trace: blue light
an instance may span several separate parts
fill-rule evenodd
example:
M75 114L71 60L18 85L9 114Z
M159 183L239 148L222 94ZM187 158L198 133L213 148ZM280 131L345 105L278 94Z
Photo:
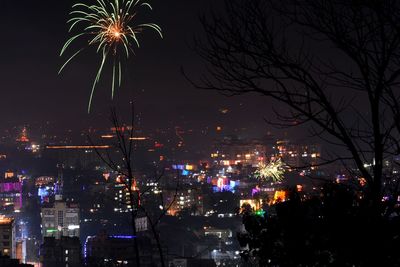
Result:
M185 168L185 166L183 165L172 165L172 168L175 170L184 170Z
M189 171L185 170L183 170L182 173L183 176L187 176L191 173Z

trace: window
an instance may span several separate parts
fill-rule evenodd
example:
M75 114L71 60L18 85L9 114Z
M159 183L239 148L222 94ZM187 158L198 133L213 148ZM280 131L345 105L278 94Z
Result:
M58 211L58 225L63 226L64 226L63 217L63 211Z

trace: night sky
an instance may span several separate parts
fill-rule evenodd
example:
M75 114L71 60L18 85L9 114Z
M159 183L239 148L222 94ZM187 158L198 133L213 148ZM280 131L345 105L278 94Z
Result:
M93 50L88 50L70 64L59 77L57 72L63 61L58 55L63 44L68 38L66 21L74 1L67 0L21 1L0 1L2 32L0 46L0 84L2 100L0 107L0 119L6 126L33 123L56 122L58 127L79 129L88 125L100 126L106 119L110 106L115 105L123 109L128 107L129 99L133 99L136 104L136 112L141 115L143 127L168 126L178 125L192 127L212 126L222 124L231 127L249 127L255 135L262 135L268 130L262 118L270 112L267 100L251 96L232 98L221 96L214 92L201 91L193 88L181 74L181 66L194 79L199 78L204 68L203 63L193 50L193 38L202 38L203 33L199 20L200 14L207 14L216 4L211 0L194 1L180 0L151 0L154 9L152 13L142 14L143 22L155 22L162 27L165 37L162 41L154 32L148 31L140 36L142 48L136 50L136 56L127 64L128 68L122 88L117 92L115 100L111 102L110 68L106 73L95 94L92 113L88 115L86 110L91 87L100 59ZM231 111L225 115L218 111L222 108L227 108Z

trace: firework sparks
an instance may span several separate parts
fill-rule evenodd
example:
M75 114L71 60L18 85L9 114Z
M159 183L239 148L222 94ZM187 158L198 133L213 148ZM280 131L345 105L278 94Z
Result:
M84 39L87 43L89 47L94 47L97 54L101 55L100 65L94 80L88 104L88 112L90 112L93 96L96 87L101 77L104 67L110 60L112 64L112 83L111 94L113 99L115 88L121 87L122 73L122 61L128 59L134 52L133 47L139 48L140 44L137 35L141 33L146 28L154 30L162 37L161 28L155 23L136 24L136 18L140 7L152 9L150 4L141 0L95 0L93 5L78 3L72 6L71 18L66 22L70 25L69 32L71 33L76 29L80 29L79 33L73 35L64 45L59 56L64 56L69 47L79 39ZM84 47L75 51L65 62L60 69L59 73L77 56L86 48Z
M279 182L283 180L285 171L284 167L285 167L284 163L282 162L280 158L279 158L275 160L271 160L268 164L263 163L265 162L260 162L257 169L254 174L256 178L264 180L268 180L270 179L274 182Z

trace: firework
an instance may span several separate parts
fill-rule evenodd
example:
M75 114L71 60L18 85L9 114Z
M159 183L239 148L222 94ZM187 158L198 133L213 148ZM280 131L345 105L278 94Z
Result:
M263 163L265 162L260 162L257 169L254 174L256 178L264 180L271 180L274 182L279 182L283 180L285 171L285 166L283 162L282 162L280 158L279 158L275 160L271 160L268 164Z
M121 87L122 73L122 61L128 59L134 52L134 47L140 48L140 44L137 35L141 33L147 28L155 31L163 38L161 29L158 25L153 23L137 24L136 18L140 8L152 9L150 4L141 0L95 0L93 5L82 3L74 4L70 13L71 17L67 22L70 26L69 33L79 29L79 31L66 41L61 51L60 56L64 56L69 47L78 40L84 40L88 44L85 47L75 50L62 66L59 71L60 74L66 66L87 47L94 47L97 54L101 55L100 65L94 80L88 104L88 113L90 110L93 96L96 87L101 77L104 68L107 63L112 63L112 77L111 96L114 97L115 88Z

